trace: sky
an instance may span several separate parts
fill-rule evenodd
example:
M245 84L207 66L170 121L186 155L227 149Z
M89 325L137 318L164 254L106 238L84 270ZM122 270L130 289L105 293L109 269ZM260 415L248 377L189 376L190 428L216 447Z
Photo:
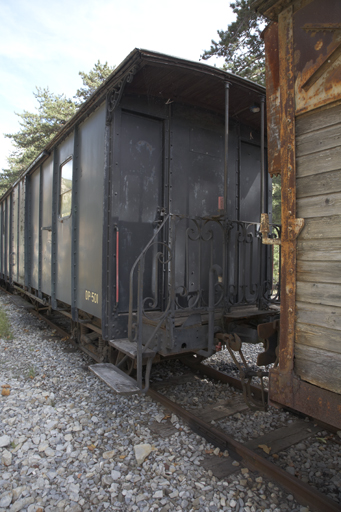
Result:
M7 158L11 150L11 141L3 136L4 133L16 133L19 129L19 118L14 114L25 110L33 112L37 104L33 94L36 87L49 88L51 92L72 97L82 84L78 71L88 72L99 59L103 64L106 60L110 65L117 65L136 47L160 52L198 62L203 51L209 49L212 38L218 40L217 30L225 30L234 18L228 0L189 0L173 0L169 2L158 0L15 0L0 0L1 18L0 61L0 169L7 167ZM223 65L221 60L212 58L207 62L212 65Z

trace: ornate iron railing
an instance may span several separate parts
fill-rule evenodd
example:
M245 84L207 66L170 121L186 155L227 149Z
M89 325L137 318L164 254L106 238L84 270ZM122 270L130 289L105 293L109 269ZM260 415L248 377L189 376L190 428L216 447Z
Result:
M218 307L223 311L229 311L233 306L256 305L260 308L266 308L269 303L278 302L280 297L279 283L273 286L273 246L263 246L258 224L253 222L231 221L222 216L192 218L185 216L167 214L135 262L130 272L128 334L129 340L137 342L138 349L137 356L138 383L142 389L142 354L150 345L161 326L179 310L207 310ZM154 319L154 329L142 349L142 326L144 318ZM145 268L147 259L149 268L152 268L151 277L152 283L145 283ZM213 268L220 268L221 272L213 286L210 282ZM271 237L280 237L280 227L273 225ZM143 296L145 287L152 291L147 297ZM137 285L137 304L134 312L134 298Z

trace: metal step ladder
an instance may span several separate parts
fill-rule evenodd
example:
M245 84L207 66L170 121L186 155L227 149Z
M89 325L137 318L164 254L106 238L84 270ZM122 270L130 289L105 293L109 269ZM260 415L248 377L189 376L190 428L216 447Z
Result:
M138 353L137 343L131 341L127 338L108 341L110 345L125 355L116 366L110 363L101 363L89 366L89 369L112 389L118 394L125 394L146 393L149 388L149 380L152 362L157 352L144 348L142 345L142 365L146 365L145 378L145 384L142 388L142 383L139 385L136 380L124 373L120 368L128 357L137 361Z
M103 381L114 391L118 394L123 394L128 395L135 394L141 392L135 380L127 375L121 370L112 364L110 363L100 363L89 366L89 369L98 377Z

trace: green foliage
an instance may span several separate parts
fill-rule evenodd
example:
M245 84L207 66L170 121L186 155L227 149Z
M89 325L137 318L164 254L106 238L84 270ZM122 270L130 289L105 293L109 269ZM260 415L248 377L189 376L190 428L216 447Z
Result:
M97 62L89 73L85 73L80 70L79 74L82 78L83 83L84 87L77 90L75 97L77 104L79 104L89 99L90 97L101 84L108 78L115 68L115 66L111 67L108 65L107 61L103 64L98 60Z
M265 61L264 42L261 37L261 33L265 26L265 18L257 14L251 7L253 0L238 0L230 3L230 7L237 16L235 21L228 26L226 31L222 30L217 31L220 38L218 42L212 40L210 49L205 51L201 57L204 61L213 56L225 57L224 69L240 76L254 81L260 84L264 85L265 81Z
M34 366L30 367L27 374L27 378L34 379L36 376L36 370Z
M7 339L12 339L13 337L11 330L10 324L6 314L1 308L0 311L0 338Z
M48 88L44 89L37 87L34 96L38 102L38 106L35 113L25 111L21 114L15 113L20 119L20 131L14 134L5 134L5 137L10 138L15 148L8 159L10 168L5 171L9 177L14 175L18 176L39 154L47 144L76 112L76 105L71 99L67 99L64 94L58 95L53 94Z
M109 66L107 62L102 65L99 60L89 72L90 73L78 72L82 78L83 88L77 90L74 99L69 99L63 94L56 95L47 88L36 88L36 92L33 93L38 103L35 113L25 111L21 113L15 113L20 119L20 129L17 133L4 135L11 140L14 148L7 160L9 165L8 169L3 169L0 175L0 196L6 191L9 186L17 180L20 175L34 160L59 131L70 119L76 112L82 103L89 98L98 87L112 72L114 68Z

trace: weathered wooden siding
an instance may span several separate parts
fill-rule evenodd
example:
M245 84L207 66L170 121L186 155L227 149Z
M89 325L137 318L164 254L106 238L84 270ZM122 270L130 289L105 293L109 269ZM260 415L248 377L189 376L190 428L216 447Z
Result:
M337 393L341 393L341 105L321 110L298 118L296 124L297 204L297 217L305 218L305 226L298 240L297 251L297 286L296 309L295 364L295 372L305 381Z

